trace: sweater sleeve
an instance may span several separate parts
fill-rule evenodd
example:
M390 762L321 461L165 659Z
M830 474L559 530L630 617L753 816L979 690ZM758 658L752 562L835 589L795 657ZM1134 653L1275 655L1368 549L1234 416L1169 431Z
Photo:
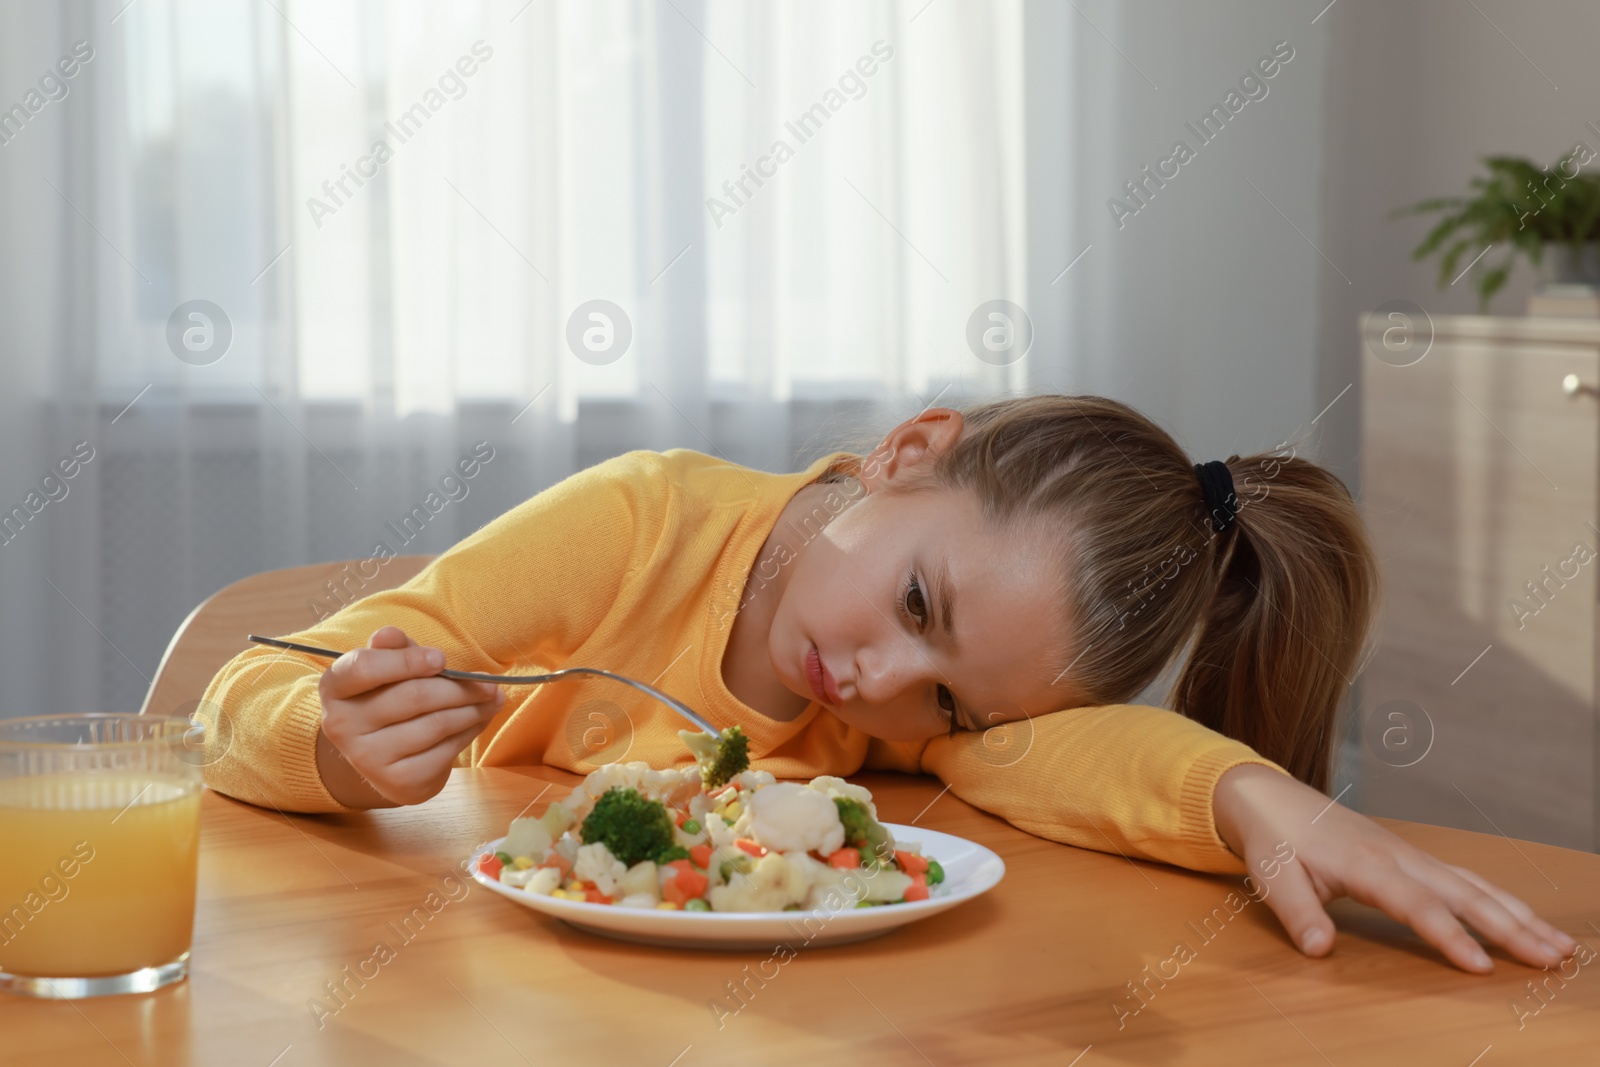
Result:
M441 648L453 668L493 673L563 661L597 628L631 572L643 567L660 533L667 493L662 470L647 452L622 455L577 473L510 510L449 549L404 585L365 596L288 639L343 651L365 646L375 630L396 625L417 643ZM266 647L252 647L235 656L214 677L203 698L228 726L226 752L208 758L204 779L213 789L255 804L305 813L348 810L326 791L316 767L316 741L322 720L317 685L328 661Z
M1283 769L1247 747L1175 712L1148 706L1114 705L1063 710L974 733L935 737L923 752L922 769L937 775L956 795L1032 834L1063 843L1210 872L1243 873L1246 867L1216 833L1212 802L1217 782L1228 769L1247 762Z

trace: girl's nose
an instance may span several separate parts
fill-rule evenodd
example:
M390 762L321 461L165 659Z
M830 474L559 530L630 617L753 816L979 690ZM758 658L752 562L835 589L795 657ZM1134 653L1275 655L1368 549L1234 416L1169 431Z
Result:
M929 665L909 643L893 636L889 642L861 649L856 658L856 682L859 698L868 703L881 704L890 701L921 680L930 670Z

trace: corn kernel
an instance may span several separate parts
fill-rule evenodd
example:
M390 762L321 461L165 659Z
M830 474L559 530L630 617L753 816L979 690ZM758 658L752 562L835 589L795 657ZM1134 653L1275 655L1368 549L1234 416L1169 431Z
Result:
M534 860L529 856L516 856L513 860L513 866L519 870L526 870L534 867Z
M670 901L661 901L656 906L656 910L679 910L678 905Z
M726 806L725 813L728 817L737 820L742 812L742 803L736 800Z

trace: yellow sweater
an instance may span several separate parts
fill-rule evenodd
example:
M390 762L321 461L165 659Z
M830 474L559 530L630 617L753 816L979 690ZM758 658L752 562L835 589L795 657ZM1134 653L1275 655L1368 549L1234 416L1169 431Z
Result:
M760 549L791 496L848 454L835 452L800 473L774 476L688 450L629 452L577 473L492 521L445 552L405 585L365 597L288 639L340 650L361 647L382 624L397 625L418 643L440 647L453 668L502 674L535 673L571 665L600 666L653 684L691 705L719 729L737 723L749 734L752 766L789 779L877 770L935 774L959 797L1039 837L1208 871L1239 872L1245 868L1216 835L1211 800L1220 775L1242 762L1274 765L1254 751L1171 711L1141 705L1067 709L989 731L911 742L885 742L848 727L814 702L794 721L775 721L734 698L721 677L721 663L733 617ZM314 755L321 714L316 683L327 661L258 646L239 654L216 675L204 695L233 722L228 755L204 770L209 786L246 801L305 813L343 810L321 784ZM459 761L476 766L544 764L581 773L612 761L642 760L660 768L693 762L676 734L684 720L650 698L612 680L592 677L542 686L508 687L505 706Z

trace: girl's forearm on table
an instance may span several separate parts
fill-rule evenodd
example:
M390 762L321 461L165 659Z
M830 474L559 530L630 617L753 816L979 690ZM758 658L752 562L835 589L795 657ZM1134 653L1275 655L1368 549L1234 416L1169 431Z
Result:
M1213 816L1218 835L1235 855L1243 856L1243 841L1245 822L1249 814L1248 802L1252 783L1264 780L1278 781L1286 777L1282 772L1261 764L1240 764L1223 773L1218 780L1213 796Z

